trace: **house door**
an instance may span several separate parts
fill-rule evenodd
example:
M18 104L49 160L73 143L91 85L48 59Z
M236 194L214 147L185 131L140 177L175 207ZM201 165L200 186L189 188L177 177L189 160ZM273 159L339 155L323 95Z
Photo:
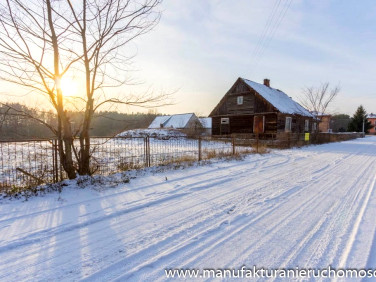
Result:
M221 118L220 131L220 135L225 135L230 134L230 122L229 118Z
M264 133L265 116L254 116L253 133L257 134Z

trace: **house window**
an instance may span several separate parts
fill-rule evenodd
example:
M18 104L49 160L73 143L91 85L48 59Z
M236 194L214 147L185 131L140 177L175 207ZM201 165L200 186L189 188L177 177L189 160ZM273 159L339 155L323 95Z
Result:
M237 103L238 105L242 105L243 103L243 96L238 96L237 99Z
M291 130L292 118L290 117L286 117L285 127L285 131L288 132L292 131Z
M229 118L221 118L221 124L229 124Z
M309 130L309 120L305 120L305 125L304 129L307 133Z
M317 124L318 123L314 122L312 127L312 131L316 131L317 129Z

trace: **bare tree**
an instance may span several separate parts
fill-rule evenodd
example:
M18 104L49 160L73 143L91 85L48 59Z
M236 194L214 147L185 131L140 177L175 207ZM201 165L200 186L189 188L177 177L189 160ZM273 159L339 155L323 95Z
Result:
M303 89L303 96L300 100L300 103L311 112L315 115L322 115L326 113L328 107L333 101L340 91L340 86L338 85L330 89L330 85L329 82L326 82L317 87L307 87Z
M91 146L89 132L93 115L98 108L108 103L116 103L148 107L163 103L166 98L165 94L156 95L149 93L141 96L121 97L114 97L106 92L106 89L123 86L127 83L127 63L131 57L124 54L124 48L130 42L139 36L148 32L157 24L160 14L156 9L162 0L143 0L139 1L125 0L84 0L80 1L62 0L3 0L0 5L0 78L43 95L49 100L56 113L58 122L56 128L49 127L58 140L58 148L61 163L69 178L75 178L76 174L91 174L90 167L90 150ZM61 79L70 73L84 77L84 83L85 95L76 98L74 103L82 104L84 115L82 122L78 127L79 147L75 147L74 140L76 133L72 131L70 120L66 110L67 99L63 97Z

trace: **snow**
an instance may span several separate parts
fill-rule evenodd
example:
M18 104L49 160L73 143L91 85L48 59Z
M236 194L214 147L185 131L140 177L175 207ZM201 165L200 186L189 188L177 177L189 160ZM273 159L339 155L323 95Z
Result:
M148 129L142 129L128 130L121 133L116 136L119 137L145 137L147 136L155 138L176 137L186 137L186 134L178 130L172 129L154 129L150 128Z
M207 129L211 129L212 127L212 119L211 117L208 117L204 118L199 118L200 121L203 127L203 128Z
M276 108L282 113L291 114L297 114L310 117L314 116L307 110L298 103L296 102L285 93L277 89L272 88L252 81L251 80L243 79L244 82L258 93L266 100L268 101Z
M148 128L150 129L154 129L161 128L161 124L162 125L170 118L172 117L170 116L166 115L168 116L157 116L152 122L149 126Z
M40 197L31 198L26 202L19 200L1 200L0 207L0 280L15 281L35 280L40 281L72 281L84 279L91 281L165 281L164 268L239 268L243 265L276 268L300 267L315 268L335 267L376 268L376 250L375 246L376 216L376 136L348 141L274 152L264 155L248 155L244 161L215 161L208 165L156 172L148 171L127 183L112 188L92 185L83 190L73 181L68 181L61 194L53 193Z
M163 128L185 128L190 120L191 118L195 116L193 113L189 113L185 114L178 114L170 116L157 116L149 126L149 128L161 128L161 124Z
M169 119L165 122L164 127L169 128L185 128L187 125L189 121L194 115L193 113L188 113L190 114L179 114L171 116L170 119Z

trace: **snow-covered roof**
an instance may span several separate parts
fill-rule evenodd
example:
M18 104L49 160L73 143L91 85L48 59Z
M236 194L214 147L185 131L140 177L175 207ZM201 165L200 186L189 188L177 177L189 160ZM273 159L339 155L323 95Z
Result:
M372 114L368 114L367 117L368 118L376 118L376 114L370 113Z
M281 91L267 86L263 84L261 84L242 78L245 83L252 88L260 95L266 100L270 103L282 113L291 114L297 114L305 116L313 117L313 115L306 109L296 102L285 93Z
M186 114L179 114L168 116L157 116L149 126L148 129L155 128L185 128L190 120L194 115L193 113L188 113Z
M153 129L160 128L162 123L162 125L172 116L157 116L152 122L149 126L148 128L151 129Z
M164 127L169 128L182 128L186 127L187 124L194 114L192 113L188 113L190 114L181 114L173 115L168 119L164 125Z
M212 118L208 117L204 118L199 118L200 121L203 127L203 128L210 129L212 128Z

